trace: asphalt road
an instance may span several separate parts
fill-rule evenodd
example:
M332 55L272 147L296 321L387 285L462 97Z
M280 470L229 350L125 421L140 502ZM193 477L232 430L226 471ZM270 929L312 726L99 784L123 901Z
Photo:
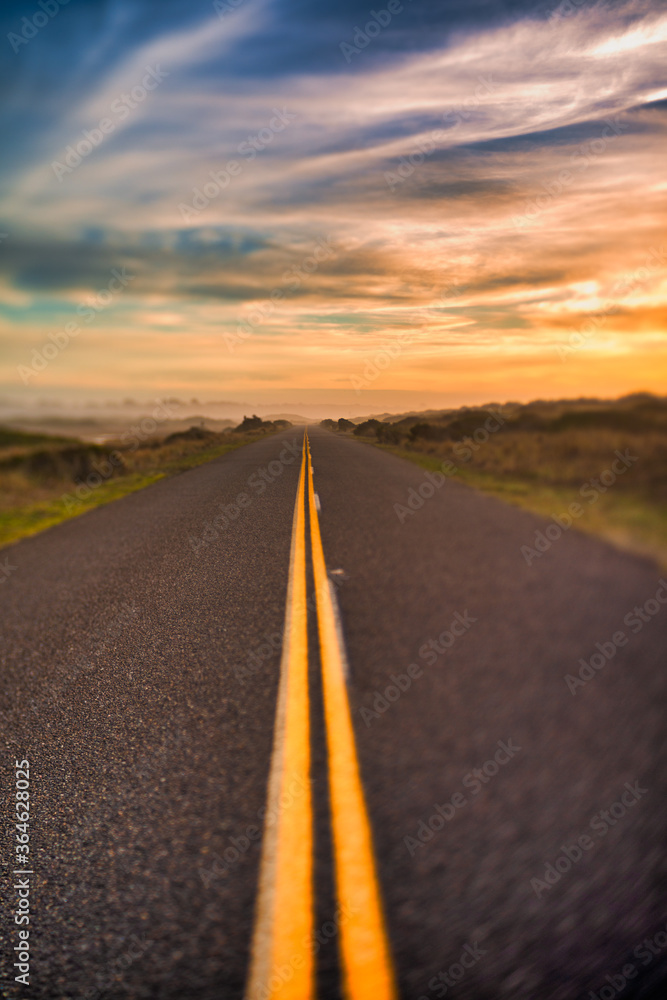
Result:
M398 511L427 482L424 470L362 443L309 429L324 553L338 596L349 669L348 690L391 949L403 1000L452 996L466 1000L569 1000L658 997L667 977L665 709L667 704L667 589L656 566L569 529L528 567L521 551L547 523L448 480L410 514ZM3 827L2 996L40 998L241 998L248 970L277 694L302 432L294 431L256 443L21 542L3 552L15 569L0 587L2 771L8 821ZM339 982L324 730L314 605L311 601L310 639L319 1000L337 1000ZM30 987L13 983L14 829L14 759L29 758L31 807ZM596 652L598 643L612 655L583 684L566 684Z

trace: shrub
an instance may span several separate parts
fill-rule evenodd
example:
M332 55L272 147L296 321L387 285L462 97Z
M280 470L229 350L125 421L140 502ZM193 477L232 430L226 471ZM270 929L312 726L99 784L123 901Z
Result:
M348 420L344 418L340 418L337 423L337 427L338 431L344 431L353 430L355 426L353 422Z
M372 436L375 434L377 429L381 424L379 420L372 418L363 422L355 427L353 433L357 436Z

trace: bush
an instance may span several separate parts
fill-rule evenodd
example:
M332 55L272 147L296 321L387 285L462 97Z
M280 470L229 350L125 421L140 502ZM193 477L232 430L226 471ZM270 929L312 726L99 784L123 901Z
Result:
M218 436L215 432L208 430L202 427L192 426L187 431L175 432L166 437L164 444L169 444L181 441L195 441L206 440L212 438L217 438Z
M251 417L244 416L242 423L233 430L237 433L244 433L256 431L278 431L285 430L293 426L291 422L284 419L280 419L273 421L264 421L255 414Z
M262 429L264 425L264 421L255 414L251 417L244 416L243 421L235 428L235 432L242 433Z
M68 481L76 483L84 482L93 474L100 475L103 480L126 471L125 464L118 452L102 446L82 444L78 445L35 450L26 454L13 455L0 461L0 472L20 472L39 483L63 482Z
M410 428L409 435L409 439L412 443L418 440L435 441L439 441L450 440L452 436L448 427L421 422L415 424Z
M377 419L371 418L363 422L355 427L353 433L357 436L372 436L376 434L377 428L381 426L381 422Z
M402 436L401 429L398 424L391 424L381 423L376 429L376 437L380 443L397 445L401 442Z

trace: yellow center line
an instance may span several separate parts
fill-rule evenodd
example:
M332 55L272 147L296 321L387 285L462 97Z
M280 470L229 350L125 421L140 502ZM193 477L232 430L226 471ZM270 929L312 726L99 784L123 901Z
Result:
M324 705L327 735L336 888L339 904L348 911L348 917L340 926L340 945L344 992L347 1000L396 1000L397 994L391 957L382 908L380 889L375 867L371 829L364 797L345 680L346 673L345 654L325 563L314 493L310 447L308 443L308 497L312 554L323 679Z
M312 953L313 913L313 830L310 776L310 738L306 596L305 485L306 473L306 439L304 434L304 446L293 523L285 626L273 747L261 857L258 895L246 1000L312 1000L314 993L314 969Z

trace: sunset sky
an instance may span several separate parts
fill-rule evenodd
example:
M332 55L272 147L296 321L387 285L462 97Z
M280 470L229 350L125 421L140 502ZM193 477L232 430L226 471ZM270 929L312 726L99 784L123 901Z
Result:
M665 390L667 383L667 182L665 178L667 10L661 0L532 2L525 0L416 0L368 5L350 0L229 0L180 2L44 0L47 15L36 1L3 5L0 36L4 142L0 183L0 392L5 399L177 394L202 398L289 399L317 390L331 400L355 397L397 405L405 397L425 405Z

